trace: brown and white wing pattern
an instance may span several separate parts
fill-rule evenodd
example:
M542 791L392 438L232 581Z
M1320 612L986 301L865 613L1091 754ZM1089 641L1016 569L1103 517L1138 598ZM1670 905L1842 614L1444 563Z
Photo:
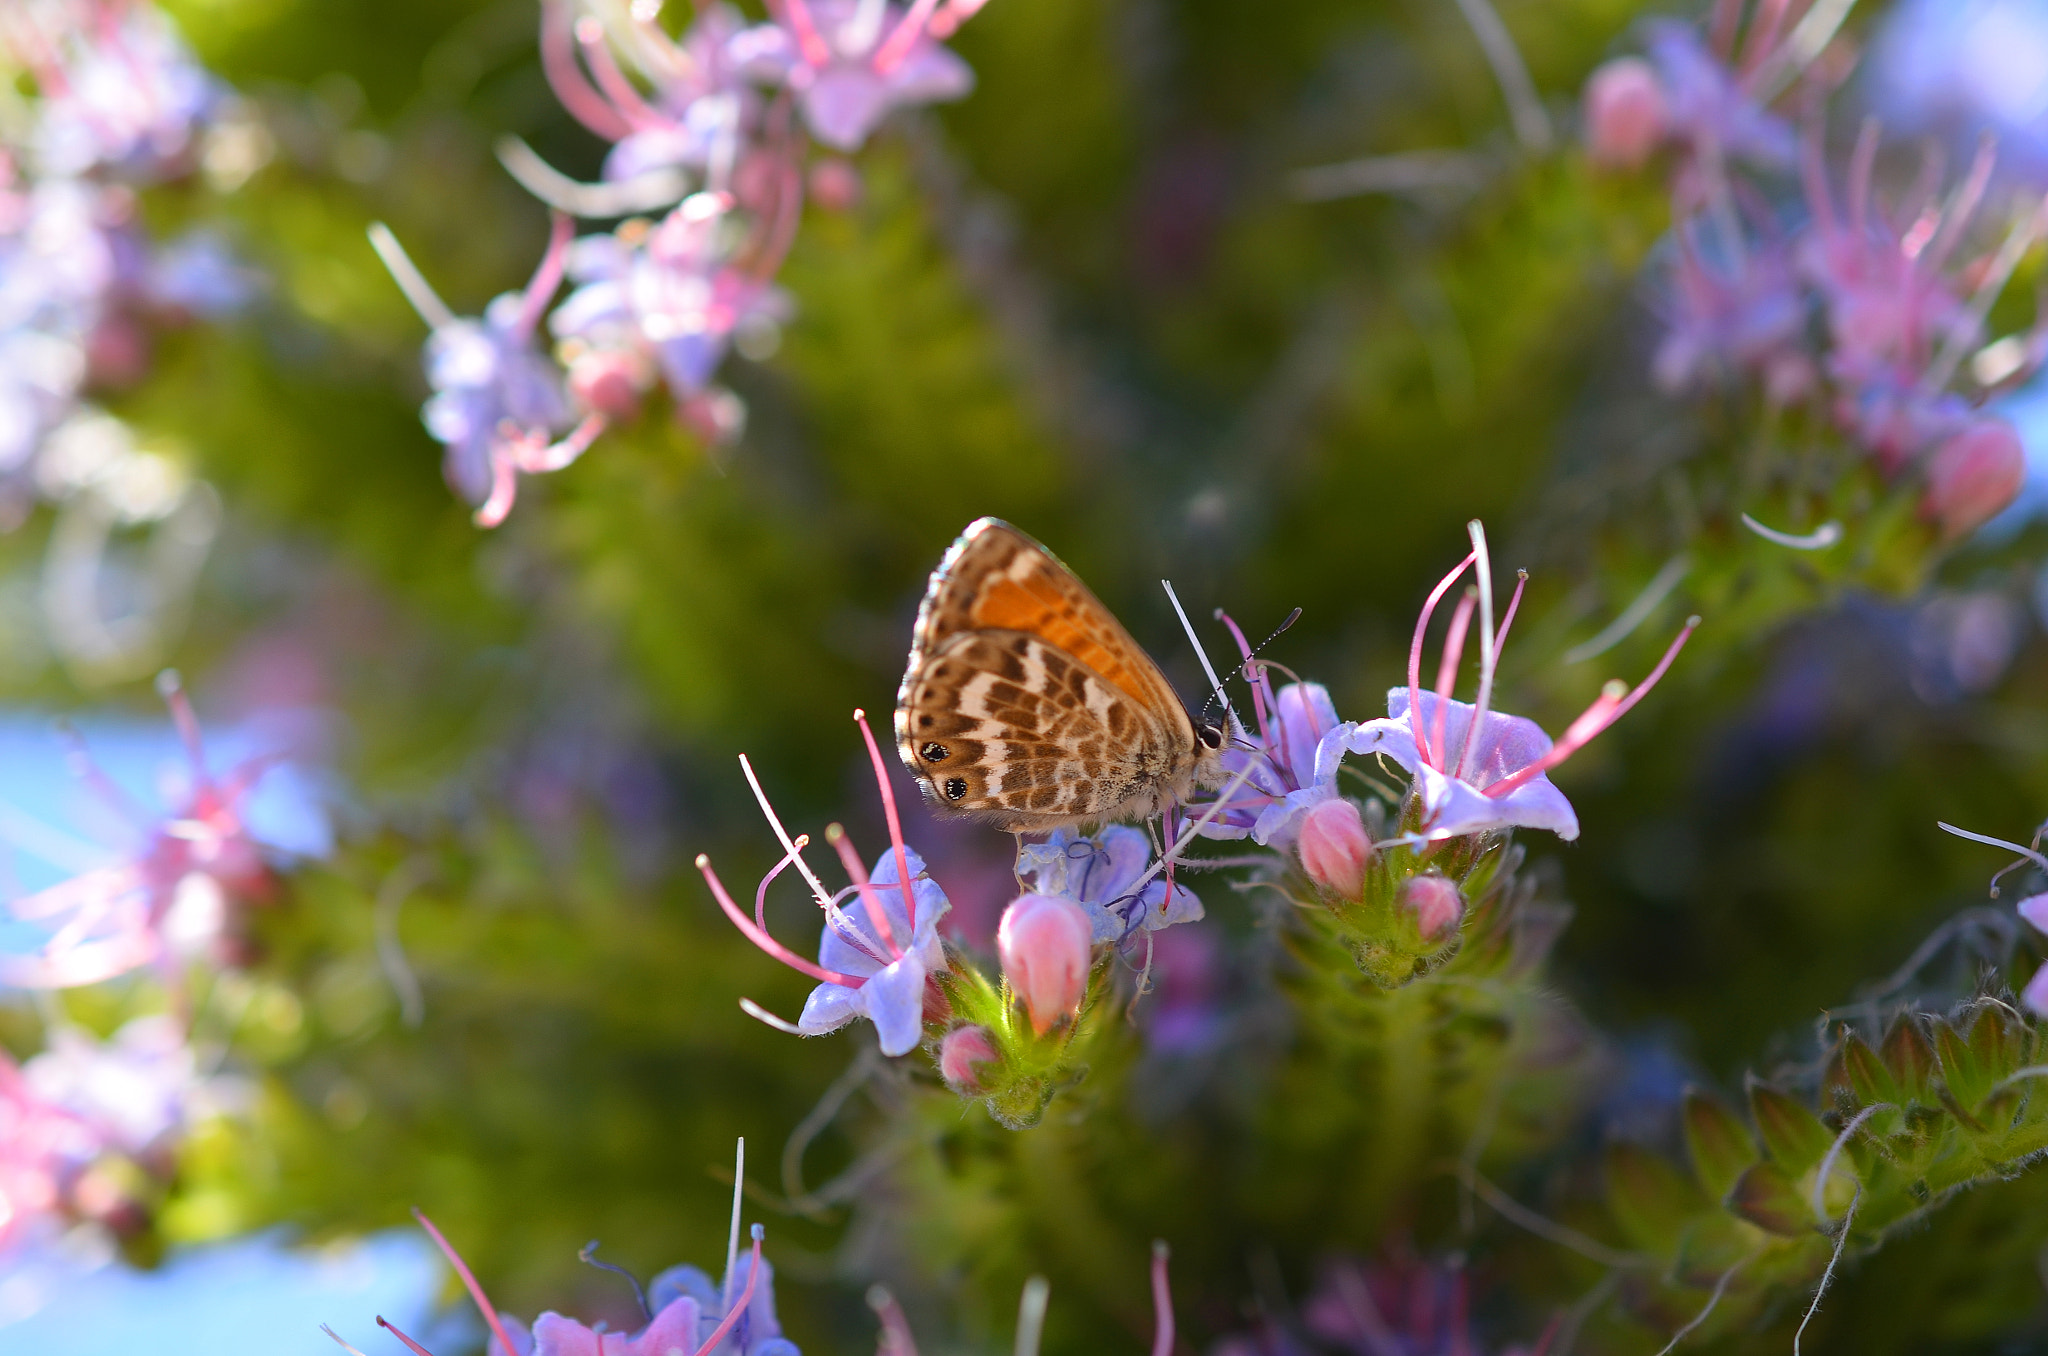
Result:
M984 518L971 525L941 561L921 607L898 703L895 730L901 755L936 808L985 817L1018 831L1149 815L1166 802L1184 797L1198 775L1215 764L1180 700L1150 657L1075 575L1031 537L999 520Z
M1195 764L1193 743L1182 744L1179 730L1052 644L1021 631L957 632L942 643L907 689L898 713L899 730L906 731L905 758L935 807L988 819L1002 828L1027 831L1154 814L1162 800L1185 794Z

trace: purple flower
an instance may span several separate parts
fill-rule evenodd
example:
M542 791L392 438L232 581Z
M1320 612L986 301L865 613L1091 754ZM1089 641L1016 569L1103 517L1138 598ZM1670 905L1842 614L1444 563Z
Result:
M1385 754L1411 772L1421 812L1419 835L1429 841L1518 827L1547 829L1570 841L1579 833L1574 810L1545 774L1625 714L1663 676L1698 621L1690 620L1649 676L1632 691L1613 681L1555 744L1533 721L1491 710L1495 665L1522 594L1520 582L1497 633L1492 630L1490 562L1481 525L1470 523L1473 551L1436 585L1424 605L1410 648L1408 685L1389 691L1389 717L1360 724L1345 743L1349 752ZM1421 686L1421 651L1433 609L1468 568L1477 565L1477 588L1461 598L1449 625L1434 693ZM1476 600L1479 612L1482 652L1477 700L1472 705L1452 700L1451 693Z
M1769 240L1735 241L1717 250L1708 248L1702 221L1696 216L1675 227L1669 287L1660 307L1668 327L1653 359L1652 370L1659 387L1675 393L1699 385L1705 376L1761 375L1775 403L1783 405L1807 393L1814 381L1813 365L1801 346L1807 306L1788 252L1782 245Z
M56 1221L68 1187L79 1171L102 1151L101 1138L86 1121L38 1094L4 1051L0 1051L0 1256Z
M592 414L575 424L559 372L534 341L539 318L560 282L572 232L568 217L556 214L549 247L526 291L495 297L479 321L456 316L435 293L388 230L374 225L370 237L387 267L432 331L425 348L426 375L434 392L421 411L428 432L446 447L444 474L457 493L478 506L474 519L485 528L500 524L514 505L518 474L558 470L574 462L606 426L602 415Z
M871 874L866 909L829 908L819 947L819 966L864 980L857 988L827 980L812 991L796 1024L801 1035L824 1035L862 1017L875 1023L885 1055L909 1054L921 1041L927 977L946 968L937 923L950 906L942 889L926 874L923 859L907 846L903 851L911 873L914 919L898 881L896 851L884 852ZM887 918L886 930L874 923L871 911L877 907Z
M1670 136L1684 143L1695 155L1714 159L1743 159L1767 168L1791 164L1797 146L1791 126L1759 105L1755 95L1756 77L1769 57L1774 35L1760 17L1753 21L1742 54L1732 60L1710 48L1692 24L1664 20L1648 25L1646 46L1661 79Z
M1813 224L1798 258L1801 270L1823 300L1832 346L1825 366L1836 390L1835 420L1892 471L1963 430L1971 421L1970 406L1946 390L1962 356L1982 339L1983 317L2041 223L2037 212L2017 226L2002 251L1969 269L1981 278L1968 302L1944 273L1989 185L1995 157L1988 141L1946 206L1936 204L1930 184L1922 202L1900 204L1895 222L1872 200L1871 175L1878 147L1874 123L1859 140L1848 175L1845 200L1838 211L1816 135L1808 140L1801 164Z
M650 231L624 228L612 235L587 237L577 242L567 261L569 276L579 284L549 320L557 336L581 341L594 350L625 349L644 352L653 358L679 400L703 393L727 351L734 331L746 323L784 321L791 310L786 295L766 281L727 262L723 227L730 202L722 194L693 194Z
M613 51L605 23L593 15L578 19L571 4L555 0L543 14L542 55L547 78L566 109L594 133L615 143L602 168L606 181L624 182L666 169L686 168L717 177L729 171L737 157L744 125L751 119L757 99L728 49L745 28L745 19L728 4L706 5L679 42L651 20L637 20L619 34L635 67L647 77L652 92L645 94L625 73Z
M1246 778L1222 798L1224 806L1201 832L1206 837L1231 840L1250 836L1258 843L1286 847L1298 833L1301 820L1314 806L1336 794L1335 782L1345 743L1356 723L1339 721L1327 691L1321 684L1295 682L1274 690L1265 667L1255 664L1241 634L1236 634L1247 666L1257 672L1251 682L1257 735L1246 734L1243 747L1236 742L1222 753L1223 770L1232 780L1249 768ZM1207 805L1188 807L1196 815L1207 813Z
M133 1156L157 1147L183 1128L198 1109L202 1090L194 1053L181 1026L166 1014L132 1019L104 1042L77 1028L59 1027L50 1032L48 1048L29 1060L21 1073L35 1095L95 1128L103 1142Z
M950 3L943 14L958 17L941 24L931 0L919 0L909 11L877 0L781 0L779 20L744 31L729 46L733 59L752 77L785 85L796 93L806 122L818 140L840 151L855 151L893 109L964 97L972 88L973 72L962 60L934 40L935 31L948 31L980 4Z
M830 894L802 857L809 836L789 837L744 755L741 766L785 854L758 884L752 919L737 906L703 854L695 861L721 909L741 932L768 954L819 981L796 1024L768 1015L745 999L743 1009L791 1035L822 1035L863 1017L875 1022L884 1054L898 1057L918 1047L929 997L937 1001L939 1015L944 1015L944 999L932 979L947 968L937 928L949 904L942 889L928 876L923 859L904 843L888 768L862 712L856 712L884 808L892 844L870 875L845 832L835 823L825 834L852 883L837 895ZM767 889L791 864L796 866L826 918L817 962L809 961L778 942L768 931L765 915Z
M138 179L154 179L181 170L189 162L199 127L222 99L222 88L197 64L167 18L151 5L76 4L63 34L47 35L21 53L35 76L40 97L33 140L39 166L49 174L64 177L106 168ZM38 19L26 14L20 20L24 31L33 32Z
M679 1266L658 1274L647 1288L646 1302L652 1316L643 1327L628 1333L608 1332L601 1323L595 1328L554 1312L543 1312L530 1327L502 1314L499 1319L514 1347L511 1356L668 1356L675 1351L694 1356L801 1356L797 1347L782 1336L774 1310L772 1266L764 1260L758 1262L759 1282L755 1283L756 1258L742 1252L724 1289L715 1287L707 1274L695 1267ZM742 1297L734 1324L726 1328L726 1294ZM501 1356L503 1345L494 1337L489 1345L489 1356ZM705 1345L716 1335L716 1345Z
M1196 921L1205 916L1199 899L1186 887L1156 877L1140 890L1132 889L1153 865L1151 842L1145 831L1126 825L1113 825L1087 836L1065 828L1053 831L1043 842L1020 845L1016 873L1032 892L1066 898L1081 905L1090 918L1092 943L1119 943L1139 931L1154 932L1178 923Z

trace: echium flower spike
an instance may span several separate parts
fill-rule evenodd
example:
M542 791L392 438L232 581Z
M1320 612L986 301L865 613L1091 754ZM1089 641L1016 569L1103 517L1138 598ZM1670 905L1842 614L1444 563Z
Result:
M1349 752L1386 754L1414 774L1424 839L1435 840L1517 826L1548 829L1569 840L1578 834L1577 819L1570 805L1544 775L1625 714L1661 679L1700 620L1691 617L1650 674L1632 690L1612 682L1555 744L1531 720L1495 713L1490 706L1500 650L1521 597L1520 584L1498 632L1492 626L1489 554L1482 526L1470 524L1473 549L1428 595L1411 644L1407 686L1389 691L1388 717L1359 725L1344 742ZM1421 652L1434 608L1470 567L1477 565L1481 584L1470 597L1479 614L1482 644L1479 702L1470 706L1453 700L1449 684L1455 678L1464 629L1455 616L1435 693L1421 686ZM1471 611L1461 602L1468 624Z

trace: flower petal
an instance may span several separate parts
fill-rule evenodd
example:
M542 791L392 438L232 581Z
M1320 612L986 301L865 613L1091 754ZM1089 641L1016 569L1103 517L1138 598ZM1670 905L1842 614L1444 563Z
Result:
M877 1027L883 1054L893 1057L904 1055L917 1048L922 1038L922 1021L926 968L924 958L916 948L888 966L875 973L856 994L865 1014Z

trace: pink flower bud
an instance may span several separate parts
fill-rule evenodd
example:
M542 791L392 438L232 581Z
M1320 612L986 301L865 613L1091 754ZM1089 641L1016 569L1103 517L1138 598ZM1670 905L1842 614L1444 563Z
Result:
M1638 57L1623 57L1605 63L1590 78L1584 94L1585 135L1590 159L1603 167L1628 170L1640 167L1664 138L1668 125L1667 98L1653 66Z
M845 212L859 205L864 193L864 182L858 169L849 161L835 157L822 159L812 165L807 176L810 197L822 207L830 211Z
M1077 1017L1091 968L1091 922L1087 913L1074 901L1047 895L1027 894L1009 904L998 925L997 945L1003 973L1013 991L1022 999L1036 1033L1042 1034L1059 1019Z
M1921 504L1922 516L1939 524L1945 536L1955 538L1968 534L2015 501L2025 481L2027 469L2025 452L2015 431L2002 421L1985 418L1946 441L1933 455L1927 467L1927 488Z
M596 348L580 353L569 366L568 382L571 395L585 408L615 420L629 420L637 413L642 392L651 381L650 365L640 355L625 349Z
M1412 878L1404 887L1401 897L1401 904L1414 912L1418 926L1424 938L1434 940L1445 936L1456 928L1463 914L1464 902L1456 885L1441 875L1427 874Z
M1305 872L1323 889L1343 899L1356 899L1362 895L1366 865L1373 847L1357 804L1341 797L1334 797L1316 804L1302 820L1297 849Z
M948 1085L957 1092L970 1095L984 1091L985 1087L977 1072L978 1066L998 1061L999 1057L987 1029L976 1025L964 1025L950 1032L942 1041L939 1052L939 1065L942 1076Z

